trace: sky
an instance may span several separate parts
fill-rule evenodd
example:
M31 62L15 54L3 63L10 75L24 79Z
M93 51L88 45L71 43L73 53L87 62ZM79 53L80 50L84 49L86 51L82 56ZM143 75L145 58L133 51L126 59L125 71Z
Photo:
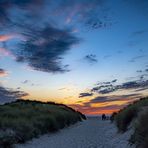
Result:
M13 101L19 98L43 101L52 101L65 104L88 115L98 115L104 113L109 114L122 108L132 102L140 98L148 95L148 19L148 0L21 0L1 0L0 3L0 97L0 104Z

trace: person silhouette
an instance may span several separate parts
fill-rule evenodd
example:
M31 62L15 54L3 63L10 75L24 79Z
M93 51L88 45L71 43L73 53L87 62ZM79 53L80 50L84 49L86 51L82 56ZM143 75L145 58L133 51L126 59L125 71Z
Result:
M106 120L106 115L104 114L102 114L102 120Z

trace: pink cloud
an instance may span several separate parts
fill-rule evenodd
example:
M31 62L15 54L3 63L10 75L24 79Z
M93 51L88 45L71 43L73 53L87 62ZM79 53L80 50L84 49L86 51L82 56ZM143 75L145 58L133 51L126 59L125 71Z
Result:
M4 42L9 40L15 37L13 36L15 35L0 35L0 42Z
M75 109L76 110L77 110L85 114L90 115L101 115L103 113L108 114L112 114L112 113L117 111L124 107L126 105L109 105L102 107L94 107L88 106L77 104L70 104L69 106Z

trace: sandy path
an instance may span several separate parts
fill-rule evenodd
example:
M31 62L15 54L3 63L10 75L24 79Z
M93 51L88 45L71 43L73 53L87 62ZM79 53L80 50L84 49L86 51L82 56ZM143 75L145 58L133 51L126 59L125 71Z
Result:
M33 140L25 144L21 145L17 145L16 148L131 148L128 144L127 140L129 139L129 132L128 132L124 134L118 134L116 128L114 124L112 124L108 121L102 121L96 118L91 118L83 122L77 124L68 128L64 129L59 132L52 134L41 136L41 137L37 139L33 139Z

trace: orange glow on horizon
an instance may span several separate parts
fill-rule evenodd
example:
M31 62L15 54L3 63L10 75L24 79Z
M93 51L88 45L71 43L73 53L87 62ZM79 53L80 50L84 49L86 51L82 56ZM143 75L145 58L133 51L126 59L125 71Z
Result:
M89 113L89 111L83 114L90 115L100 115L105 114L110 115L114 112L116 112L120 110L121 109L112 109L108 110L103 110L91 112L91 110Z
M71 107L74 109L79 111L83 113L83 114L90 115L100 115L104 113L109 115L120 110L122 108L132 102L136 100L135 99L125 98L124 97L122 101L120 97L120 100L115 100L111 101L111 100L103 102L95 103L91 103L91 98L79 98L73 95L69 96L68 95L65 97L67 89L64 88L60 90L61 91L56 93L56 90L50 91L44 90L44 88L43 88L39 90L31 89L33 90L30 90L29 94L32 94L23 98L24 99L29 99L33 100L33 99L30 98L35 98L34 100L42 101L43 102L50 102L61 103ZM60 94L63 93L63 95Z

